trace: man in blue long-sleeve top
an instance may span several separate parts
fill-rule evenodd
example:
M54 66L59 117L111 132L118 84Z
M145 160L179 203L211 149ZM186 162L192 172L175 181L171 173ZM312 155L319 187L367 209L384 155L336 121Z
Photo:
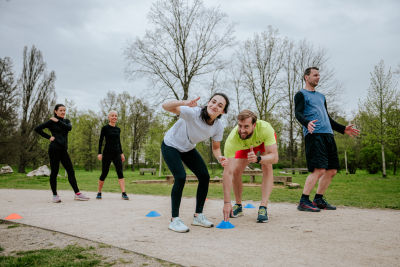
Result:
M327 106L325 96L321 93L315 91L315 88L318 84L320 78L319 69L315 67L311 67L306 69L303 77L306 83L305 88L296 93L294 98L295 104L295 117L303 125L303 133L305 137L305 148L307 164L308 169L311 173L306 180L302 196L297 210L303 211L318 212L322 209L331 210L337 209L326 202L323 198L325 192L339 168L339 162L336 144L334 139L333 130L353 137L359 135L359 130L351 128L355 125L343 126L332 119L327 112ZM319 182L317 192L312 202L308 199L311 192L318 180Z

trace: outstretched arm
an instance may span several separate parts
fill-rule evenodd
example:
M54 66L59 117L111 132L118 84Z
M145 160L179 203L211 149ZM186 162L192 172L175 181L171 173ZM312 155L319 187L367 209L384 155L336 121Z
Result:
M223 186L224 202L223 211L224 221L229 221L230 214L231 215L233 215L233 211L230 197L231 195L231 191L233 174L235 167L235 158L228 158L228 163L226 167L224 168L223 177Z
M171 112L177 115L180 115L180 106L186 106L193 107L197 106L197 102L200 98L199 96L198 98L190 100L182 100L184 101L176 100L172 100L164 103L162 106L164 110Z
M329 113L327 109L327 106L326 99L324 103L326 111L328 115L332 129L340 133L344 134L345 132L346 126L342 125L338 123L330 117Z

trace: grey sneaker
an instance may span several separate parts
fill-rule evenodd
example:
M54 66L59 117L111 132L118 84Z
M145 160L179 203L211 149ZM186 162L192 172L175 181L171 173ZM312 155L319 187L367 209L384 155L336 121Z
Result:
M74 200L83 201L88 201L90 198L87 197L81 193L82 194L77 195L75 194Z
M263 207L260 207L258 213L257 222L262 223L267 223L269 219L268 218L267 213L267 209Z
M192 225L199 226L208 227L206 228L214 227L214 225L213 223L208 221L207 217L201 213L197 215L199 216L193 218L193 220Z
M168 228L174 231L183 233L184 232L189 232L189 228L185 225L179 217L175 217L173 221L170 224Z
M60 203L61 201L61 200L58 195L54 196L53 197L53 202L56 203Z
M234 216L230 215L231 218L235 218L241 216L243 216L243 211L242 206L240 206L236 204L233 207L233 215Z

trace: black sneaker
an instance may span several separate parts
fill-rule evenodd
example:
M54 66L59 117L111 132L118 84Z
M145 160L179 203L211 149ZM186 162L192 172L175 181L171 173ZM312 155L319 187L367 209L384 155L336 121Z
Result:
M267 209L263 207L260 207L258 213L257 222L260 223L266 223L268 222Z
M320 209L329 210L336 210L336 207L331 205L324 200L325 199L321 198L319 199L314 199L312 203L312 204Z
M243 216L243 211L242 206L240 206L236 204L235 204L232 209L233 209L233 215L234 216L230 215L231 218L235 218L241 216Z
M303 211L316 212L320 212L320 209L318 207L314 206L312 202L309 200L301 199L299 204L297 208L298 210Z
M100 192L98 192L96 199L102 199L102 193Z
M129 200L129 196L128 198L127 194L122 194L122 200Z

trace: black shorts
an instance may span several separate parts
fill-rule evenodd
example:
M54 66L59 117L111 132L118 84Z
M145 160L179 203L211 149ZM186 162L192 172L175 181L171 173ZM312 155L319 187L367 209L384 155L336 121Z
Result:
M312 134L307 134L305 138L305 148L308 171L313 172L314 168L333 169L339 169L340 167L339 161L338 157L336 144L333 136L320 135Z

